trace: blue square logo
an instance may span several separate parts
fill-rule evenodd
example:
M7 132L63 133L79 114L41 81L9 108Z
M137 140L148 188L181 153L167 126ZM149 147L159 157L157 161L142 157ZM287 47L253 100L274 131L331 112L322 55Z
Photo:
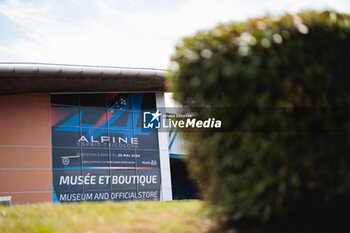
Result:
M158 109L157 112L144 112L143 121L143 127L149 129L159 129L161 126L161 114Z

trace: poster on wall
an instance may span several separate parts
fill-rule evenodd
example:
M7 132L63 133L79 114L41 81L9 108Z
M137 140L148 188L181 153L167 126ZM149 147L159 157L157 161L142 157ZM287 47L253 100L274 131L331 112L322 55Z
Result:
M129 200L159 200L161 179L159 161L158 133L156 129L143 129L143 112L156 110L155 93L130 93L126 94L110 93L107 94L61 94L51 95L52 158L53 164L53 202L103 201L110 200L118 201Z

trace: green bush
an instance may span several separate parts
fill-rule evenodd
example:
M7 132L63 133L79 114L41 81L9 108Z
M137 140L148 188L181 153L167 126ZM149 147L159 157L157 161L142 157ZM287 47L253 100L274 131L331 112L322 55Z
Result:
M242 231L256 228L260 231L275 232L293 232L297 228L301 232L330 229L334 229L345 224L348 219L350 208L350 154L349 121L350 93L349 89L350 65L350 16L329 11L319 13L307 11L296 15L287 14L281 17L269 16L257 19L251 19L246 22L220 25L212 30L198 33L193 37L183 39L172 56L169 76L174 93L175 99L203 118L212 117L222 120L225 129L215 132L202 131L186 135L190 143L188 164L192 177L199 182L203 197L208 200L211 213L221 224L228 228L234 227ZM212 107L204 110L198 106Z

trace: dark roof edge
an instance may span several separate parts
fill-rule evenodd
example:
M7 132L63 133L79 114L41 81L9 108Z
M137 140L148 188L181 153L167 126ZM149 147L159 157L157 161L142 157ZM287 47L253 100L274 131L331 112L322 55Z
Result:
M102 66L76 65L43 63L9 62L0 62L0 95L6 95L28 93L51 92L126 92L139 91L137 92L148 91L165 91L166 87L165 76L168 70L149 68L136 68L124 67Z

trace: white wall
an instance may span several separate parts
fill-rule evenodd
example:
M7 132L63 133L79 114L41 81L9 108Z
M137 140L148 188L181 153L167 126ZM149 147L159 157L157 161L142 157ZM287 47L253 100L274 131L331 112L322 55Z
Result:
M163 201L168 201L172 200L172 189L171 178L170 163L168 145L169 147L168 136L168 132L158 132L159 149L160 157L161 181L161 189L160 200ZM165 109L165 102L164 93L162 92L157 92L156 95L156 104L158 109Z

